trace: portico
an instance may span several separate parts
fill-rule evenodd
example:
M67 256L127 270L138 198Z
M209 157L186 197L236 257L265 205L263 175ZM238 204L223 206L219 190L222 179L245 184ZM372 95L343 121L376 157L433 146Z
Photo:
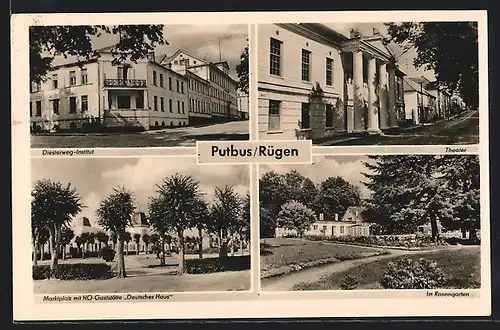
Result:
M346 127L347 133L359 133L380 134L382 130L394 129L398 127L396 96L396 73L397 69L395 57L384 41L382 36L375 36L368 38L363 38L359 36L354 36L342 44L342 50L344 61L348 71L351 63L352 79L348 76L346 80L347 98L346 103Z

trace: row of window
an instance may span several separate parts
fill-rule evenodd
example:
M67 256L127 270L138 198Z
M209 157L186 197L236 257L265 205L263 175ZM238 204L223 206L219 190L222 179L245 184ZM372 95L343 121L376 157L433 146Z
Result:
M159 80L159 86L160 87L165 88L164 85L164 75L163 73L159 73L159 79L158 78L158 76L157 72L153 70L153 84L154 86L158 86L158 80ZM184 94L184 82L177 79L176 80L176 91L179 93ZM173 81L172 77L168 77L168 89L173 92Z
M78 74L77 76L76 70L73 70L69 72L69 86L81 85L88 84L88 78L87 69L83 68L81 68L79 76ZM56 89L60 88L59 81L59 75L57 74L52 74L51 79L51 85L52 89ZM35 93L33 92L38 92L42 90L41 83L35 83L30 86L31 88L30 92Z
M279 131L281 127L281 111L282 101L274 100L269 100L268 119L268 131ZM302 103L301 108L301 112L300 129L311 129L310 107L310 103ZM325 110L326 114L325 123L327 128L334 128L334 109L332 104L326 104L326 109Z
M230 85L231 85L228 80L223 77L222 76L211 71L210 74L210 81L211 81L226 89L230 89Z
M158 96L154 96L153 107L154 111L158 111L165 112L165 104L163 96L159 98L159 106L158 103ZM177 104L177 113L181 114L185 114L185 105L184 101L179 101L178 99ZM174 113L173 100L169 98L168 103L168 108L170 113Z
M197 81L191 80L189 80L188 83L189 90L190 89L200 93L207 95L209 92L209 86L208 86Z
M210 112L210 108L209 110L210 103L206 101L203 101L194 99L190 99L190 107L189 112L204 113L209 114Z
M345 231L345 226L340 226L340 234L343 234ZM322 227L322 231L325 232L327 231L328 227L329 226L323 225ZM332 226L332 234L335 235L336 229L336 227L334 226ZM318 225L313 225L313 230L318 230Z
M269 74L277 76L283 76L282 68L283 68L282 58L283 48L283 42L279 40L274 38L270 38L270 51ZM311 51L302 48L301 57L301 80L309 82L311 81L311 75L312 55ZM334 62L332 58L326 57L325 60L325 83L328 87L333 85L333 73Z
M40 117L42 114L42 101L35 101L30 103L30 117ZM60 99L51 99L50 102L52 111L54 115L59 115L60 109ZM88 111L88 95L82 95L81 97L80 108L82 114ZM77 114L77 97L70 97L69 102L70 106L69 111L70 114ZM33 114L33 103L35 103L35 114Z

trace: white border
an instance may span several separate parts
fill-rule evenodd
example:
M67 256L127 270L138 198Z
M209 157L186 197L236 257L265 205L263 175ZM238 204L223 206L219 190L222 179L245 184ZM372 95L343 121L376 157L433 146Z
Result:
M12 98L12 128L13 210L13 315L15 320L40 320L141 319L176 318L180 319L199 318L352 317L373 316L482 316L491 314L491 305L489 204L488 105L487 20L486 11L377 11L375 16L373 11L340 12L194 13L170 13L154 14L150 13L80 14L25 14L13 15L11 21L12 30L11 49L12 66L11 71L13 91ZM481 200L482 261L481 266L482 285L479 298L418 299L410 298L386 299L360 298L363 292L359 290L350 298L319 300L305 292L300 299L291 299L293 294L281 293L280 300L265 300L263 294L253 301L168 302L108 303L104 309L99 303L89 304L58 304L57 309L49 303L44 304L36 303L32 290L31 267L31 257L26 248L30 245L29 198L31 187L29 163L30 156L29 117L27 112L29 84L28 45L28 26L35 24L51 25L72 24L98 24L102 25L121 24L185 24L189 22L201 22L205 24L257 24L279 22L366 22L400 21L403 16L405 21L479 21L480 125ZM250 137L253 141L257 136L258 123L257 112L252 110L256 107L256 75L251 73L250 86ZM256 54L255 25L252 25L250 37L250 61L252 72L256 72ZM253 221L252 251L258 251L258 225ZM313 147L314 155L337 153L339 149L328 149ZM251 165L251 177L256 181L259 166ZM252 203L252 216L258 211L258 204ZM374 153L389 153L389 145L385 151L372 149ZM258 290L260 284L252 285L252 290ZM258 202L258 195L252 198ZM253 183L252 192L257 187ZM256 258L252 258L254 267ZM408 292L409 297L415 293Z

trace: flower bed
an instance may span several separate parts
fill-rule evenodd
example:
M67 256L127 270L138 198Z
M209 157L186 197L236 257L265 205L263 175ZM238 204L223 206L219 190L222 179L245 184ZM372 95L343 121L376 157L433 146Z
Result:
M56 266L53 276L53 278L61 280L86 280L107 279L113 276L110 266L104 263L78 263L76 264L60 264ZM50 278L50 265L38 265L33 267L33 279L36 280L46 279Z
M440 239L436 241L430 237L424 236L421 237L413 235L382 235L378 236L342 236L336 237L314 236L308 236L307 238L314 241L325 241L348 244L373 247L382 247L399 248L407 250L419 250L427 248L434 248L438 246L444 246L448 245L445 239Z

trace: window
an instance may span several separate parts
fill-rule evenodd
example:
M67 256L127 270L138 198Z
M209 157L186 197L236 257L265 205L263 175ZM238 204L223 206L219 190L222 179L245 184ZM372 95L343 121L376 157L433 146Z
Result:
M184 82L181 82L181 93L184 94Z
M154 111L158 111L158 97L156 96L154 96Z
M182 114L186 113L185 112L185 104L183 100L182 102Z
M55 100L51 100L52 105L53 113L57 115L59 114L59 99L53 99Z
M32 110L33 106L33 102L30 102L30 117L34 116L33 115L33 108Z
M302 70L301 79L304 81L310 81L310 58L311 52L307 50L303 49L302 50Z
M160 99L160 109L163 113L164 111L164 99L162 96Z
M172 99L169 99L169 110L172 114L173 110L173 103Z
M325 234L327 230L327 226L325 225L324 224L322 232L323 231Z
M274 75L281 76L281 52L282 42L276 39L272 38L270 40L270 74Z
M316 230L318 229L318 226L317 225L313 225L313 229Z
M77 81L76 83L76 71L70 71L69 75L70 79L70 86L76 85Z
M180 101L177 101L177 107L178 113L181 113L181 110Z
M76 112L76 97L70 97L70 108L69 113L71 114L75 114Z
M52 87L53 89L57 89L58 87L58 76L59 75L56 74L52 75Z
M36 101L36 116L39 117L41 116L42 110L42 106L41 101Z
M143 109L144 107L144 97L142 91L136 98L136 108L139 109Z
M177 88L176 89L178 93L180 91L180 87L179 80L176 80L176 86Z
M344 226L340 226L340 234L343 234L344 232Z
M268 127L268 131L276 131L280 129L280 115L281 101L271 100L269 100L269 110Z
M153 85L156 86L157 86L157 75L156 71L153 70Z
M331 86L332 86L333 80L333 59L327 58L326 59L326 85Z
M117 75L118 79L124 79L124 68L122 67L117 67Z
M178 65L178 61L174 61L174 65Z
M336 227L334 226L332 226L332 231L331 232L332 236L335 236L336 234Z
M130 109L131 105L130 96L126 95L118 95L117 99L118 103L118 108L121 109Z
M172 90L172 78L170 77L168 78L169 84L169 90L173 91Z
M302 103L301 116L301 129L310 129L310 104L308 103Z
M331 128L334 126L333 119L334 118L333 113L333 108L332 104L326 104L326 126L327 128Z
M82 69L81 72L81 84L87 84L88 82L87 69Z
M160 87L164 87L164 77L162 73L161 72L159 78L160 82L159 80L160 84Z
M87 112L88 110L88 99L87 95L83 95L82 97L81 95L81 109L82 113Z

